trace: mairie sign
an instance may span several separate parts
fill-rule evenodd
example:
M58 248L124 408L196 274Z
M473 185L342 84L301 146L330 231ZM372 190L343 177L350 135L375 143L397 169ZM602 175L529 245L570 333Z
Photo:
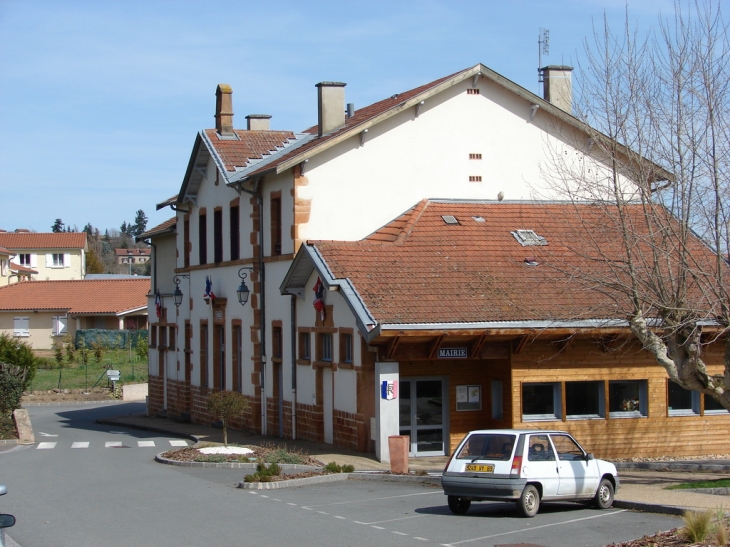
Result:
M467 358L467 348L439 348L438 353L438 359L456 358Z

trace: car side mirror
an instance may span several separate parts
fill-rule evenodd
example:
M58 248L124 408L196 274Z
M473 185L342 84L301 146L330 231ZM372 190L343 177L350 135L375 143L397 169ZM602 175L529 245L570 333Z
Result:
M0 529L14 526L16 520L14 516L9 514L0 514Z
M594 460L594 455L591 453L587 453L585 457L586 461L589 461Z

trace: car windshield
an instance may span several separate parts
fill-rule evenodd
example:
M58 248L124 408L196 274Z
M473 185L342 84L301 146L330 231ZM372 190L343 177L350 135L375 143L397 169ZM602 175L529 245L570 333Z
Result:
M481 459L502 461L506 461L510 459L513 449L515 441L515 435L501 434L473 434L466 441L457 455L457 459Z

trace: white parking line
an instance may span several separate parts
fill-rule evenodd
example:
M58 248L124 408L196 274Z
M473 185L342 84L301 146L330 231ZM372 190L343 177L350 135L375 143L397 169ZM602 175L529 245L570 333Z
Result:
M390 522L406 520L410 519L419 518L427 516L428 515L422 514L420 515L416 515L410 516L391 519L380 521L376 521L364 523L362 524L381 524Z
M183 447L187 447L188 445L187 441L183 440L170 440L169 442L171 446Z
M385 528L378 526L370 526L373 528L381 530L384 530Z
M38 443L37 449L54 449L57 443L55 442L42 442Z
M414 539L422 541L430 541L427 539L422 537L414 536Z
M416 496L432 495L437 494L440 496L443 496L443 491L439 490L440 491L417 493L400 495L390 496L375 498L370 498L358 500L354 500L343 502L339 502L328 504L310 505L306 507L311 508L330 506L349 504L366 502L373 501L378 501L390 499L404 498Z
M402 536L408 536L408 534L402 532L396 531L390 531L394 534Z
M138 447L154 447L155 445L155 441L149 440L138 440L137 443L138 443Z
M347 520L346 517L338 516L334 516L334 518L343 520Z
M450 547L457 545L503 536L509 535L551 527L578 522L611 516L628 511L628 509L622 509L610 513L575 519L533 527L496 534L469 539L447 544L441 544L445 547Z
M122 442L120 441L109 441L105 442L105 448L113 448L120 447L122 446Z
M73 442L71 446L72 449L76 449L89 448L90 444L90 442Z

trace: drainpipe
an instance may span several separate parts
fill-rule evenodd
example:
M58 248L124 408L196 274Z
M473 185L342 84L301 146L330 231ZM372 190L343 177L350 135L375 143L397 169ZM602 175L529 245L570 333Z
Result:
M259 191L261 180L259 177L256 182L255 190L251 191L244 188L242 184L238 187L244 192L256 197L259 208L259 262L258 267L260 279L260 312L261 322L260 329L261 347L260 370L261 416L261 431L262 435L266 435L266 398L265 389L266 367L266 348L265 344L266 340L265 334L266 324L265 320L266 316L265 311L266 307L265 290L264 240L264 222L263 197Z
M297 412L296 408L297 402L297 370L296 357L297 335L296 308L296 296L291 294L290 301L290 315L291 319L290 323L291 335L291 358L292 390L292 440L296 439L297 431L296 427L297 421Z

